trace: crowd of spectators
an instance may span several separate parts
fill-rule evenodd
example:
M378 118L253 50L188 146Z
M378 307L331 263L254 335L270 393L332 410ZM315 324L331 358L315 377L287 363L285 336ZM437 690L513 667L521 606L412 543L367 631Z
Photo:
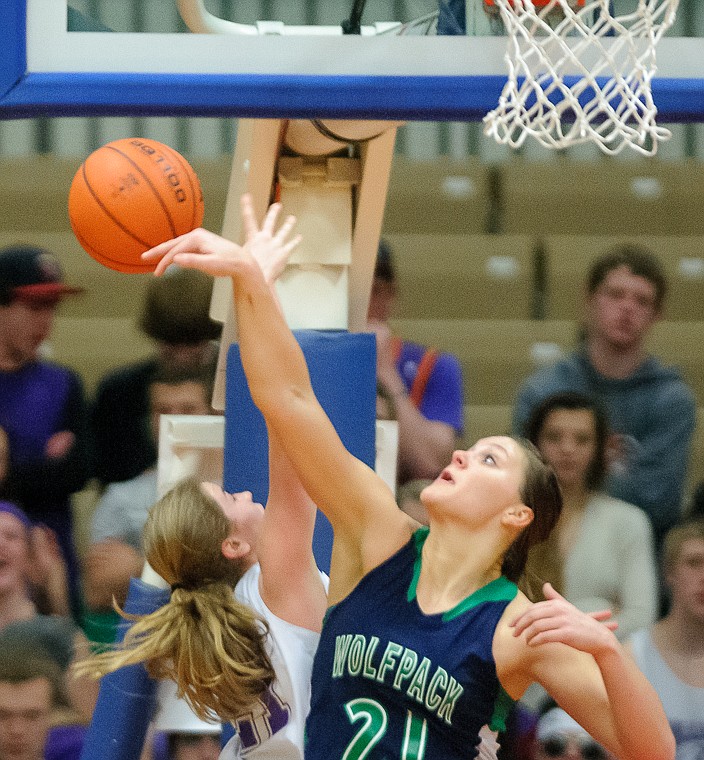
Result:
M87 399L79 374L44 358L43 347L50 339L57 309L64 298L80 296L81 289L65 283L58 259L46 249L17 245L0 250L0 760L67 760L80 757L82 739L97 699L98 685L94 680L73 677L71 664L87 655L89 647L114 641L116 616L112 609L113 599L123 603L129 578L140 575L143 564L139 537L148 509L156 498L156 438L160 414L209 414L219 326L208 318L211 279L197 272L175 271L149 285L140 321L141 329L155 342L154 356L104 377L93 399ZM92 521L90 547L79 558L71 497L91 483L96 483L100 496ZM160 758L193 758L197 741L191 736L169 738Z
M157 494L156 469L159 414L209 414L219 327L208 318L211 280L197 272L176 270L150 283L138 324L154 342L154 353L145 360L114 370L100 382L92 400L87 398L78 374L43 358L42 346L50 337L56 310L63 298L80 297L80 289L65 283L56 257L43 249L15 245L0 252L0 760L5 742L22 742L33 734L22 760L76 758L97 694L97 686L68 679L70 663L91 645L104 644L115 637L113 599L122 604L130 577L139 576L142 566L141 529ZM564 498L564 512L553 536L531 554L525 584L535 598L546 580L585 612L609 608L619 624L618 632L660 693L686 758L704 758L704 638L704 485L696 490L689 515L686 501L687 469L695 423L695 396L678 371L647 352L648 333L664 312L667 282L659 262L645 249L624 245L596 260L587 278L579 338L572 354L524 379L514 403L513 433L529 438L555 470ZM466 395L457 357L395 337L390 326L399 290L391 247L382 240L371 294L368 329L377 336L378 413L399 423L398 496L404 508L423 521L420 491L439 474L466 433L463 412ZM563 712L534 695L514 709L499 757L520 760L568 757L607 760L609 755ZM100 494L91 520L89 545L78 559L70 499L90 481ZM183 734L153 745L154 758L215 757L215 737Z

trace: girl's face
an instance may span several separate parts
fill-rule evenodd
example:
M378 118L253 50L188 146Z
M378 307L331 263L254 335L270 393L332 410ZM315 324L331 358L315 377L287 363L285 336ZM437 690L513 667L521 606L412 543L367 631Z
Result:
M250 546L255 547L259 537L264 511L263 505L253 501L251 492L247 491L232 494L226 492L217 484L210 482L205 482L200 485L207 494L216 501L231 524L233 528L234 535L250 544Z
M585 409L556 409L547 414L537 441L537 446L548 463L553 467L559 483L562 488L586 487L588 472L596 454L597 442L596 422L592 411Z
M29 559L29 544L26 526L12 514L5 512L0 512L0 593L9 591L23 586L28 569Z
M444 512L453 511L475 522L480 522L501 513L506 508L522 502L520 492L525 477L526 455L521 446L510 437L498 436L479 440L471 449L455 451L451 462L434 482L425 488L421 494L422 500L432 514L439 506Z

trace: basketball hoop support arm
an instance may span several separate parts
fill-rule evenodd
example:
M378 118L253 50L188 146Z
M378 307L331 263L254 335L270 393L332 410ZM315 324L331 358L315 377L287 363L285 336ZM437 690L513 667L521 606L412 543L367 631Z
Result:
M240 120L227 197L222 232L224 237L236 241L242 240L239 199L246 192L252 195L257 216L262 219L272 197L272 188L278 184L285 212L296 215L303 240L277 284L281 305L291 329L307 329L364 331L391 169L397 124L389 122L389 129L378 134L379 122L367 124L374 137L363 142L356 157L320 155L281 155L285 146L286 120ZM237 340L231 286L227 277L216 280L211 307L211 317L224 323L213 401L214 408L223 409L227 347ZM301 132L310 134L310 145L318 147L320 135L312 122L296 122L297 145L301 142ZM365 122L329 122L337 133L349 129L357 134Z

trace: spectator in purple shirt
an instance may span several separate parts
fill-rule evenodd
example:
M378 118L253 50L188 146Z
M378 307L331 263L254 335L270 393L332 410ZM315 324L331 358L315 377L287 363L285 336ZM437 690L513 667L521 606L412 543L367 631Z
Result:
M398 481L400 485L419 480L432 480L439 474L451 456L463 427L463 380L459 360L453 355L401 339L393 335L388 324L395 306L397 295L397 281L390 246L383 240L379 247L368 313L368 329L377 335L377 381L380 389L393 405L394 417L399 423L399 444Z
M40 359L40 346L50 335L58 303L65 297L80 290L64 284L57 258L44 249L27 246L12 246L0 250L0 425L7 434L10 456L6 487L34 522L40 522L55 531L68 568L73 613L77 615L80 599L70 496L84 486L90 474L87 413L81 380L73 371Z

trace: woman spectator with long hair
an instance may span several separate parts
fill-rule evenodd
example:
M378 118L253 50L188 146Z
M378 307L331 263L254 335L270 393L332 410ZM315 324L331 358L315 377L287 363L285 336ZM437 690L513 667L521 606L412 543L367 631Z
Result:
M655 621L658 607L658 584L652 532L648 518L640 508L605 494L600 488L606 476L609 436L608 421L599 404L588 396L572 391L549 396L532 412L525 433L555 471L563 497L563 512L548 540L531 550L527 567L527 580L549 581L564 597L583 611L610 608L618 625L616 635L623 641L634 631Z

